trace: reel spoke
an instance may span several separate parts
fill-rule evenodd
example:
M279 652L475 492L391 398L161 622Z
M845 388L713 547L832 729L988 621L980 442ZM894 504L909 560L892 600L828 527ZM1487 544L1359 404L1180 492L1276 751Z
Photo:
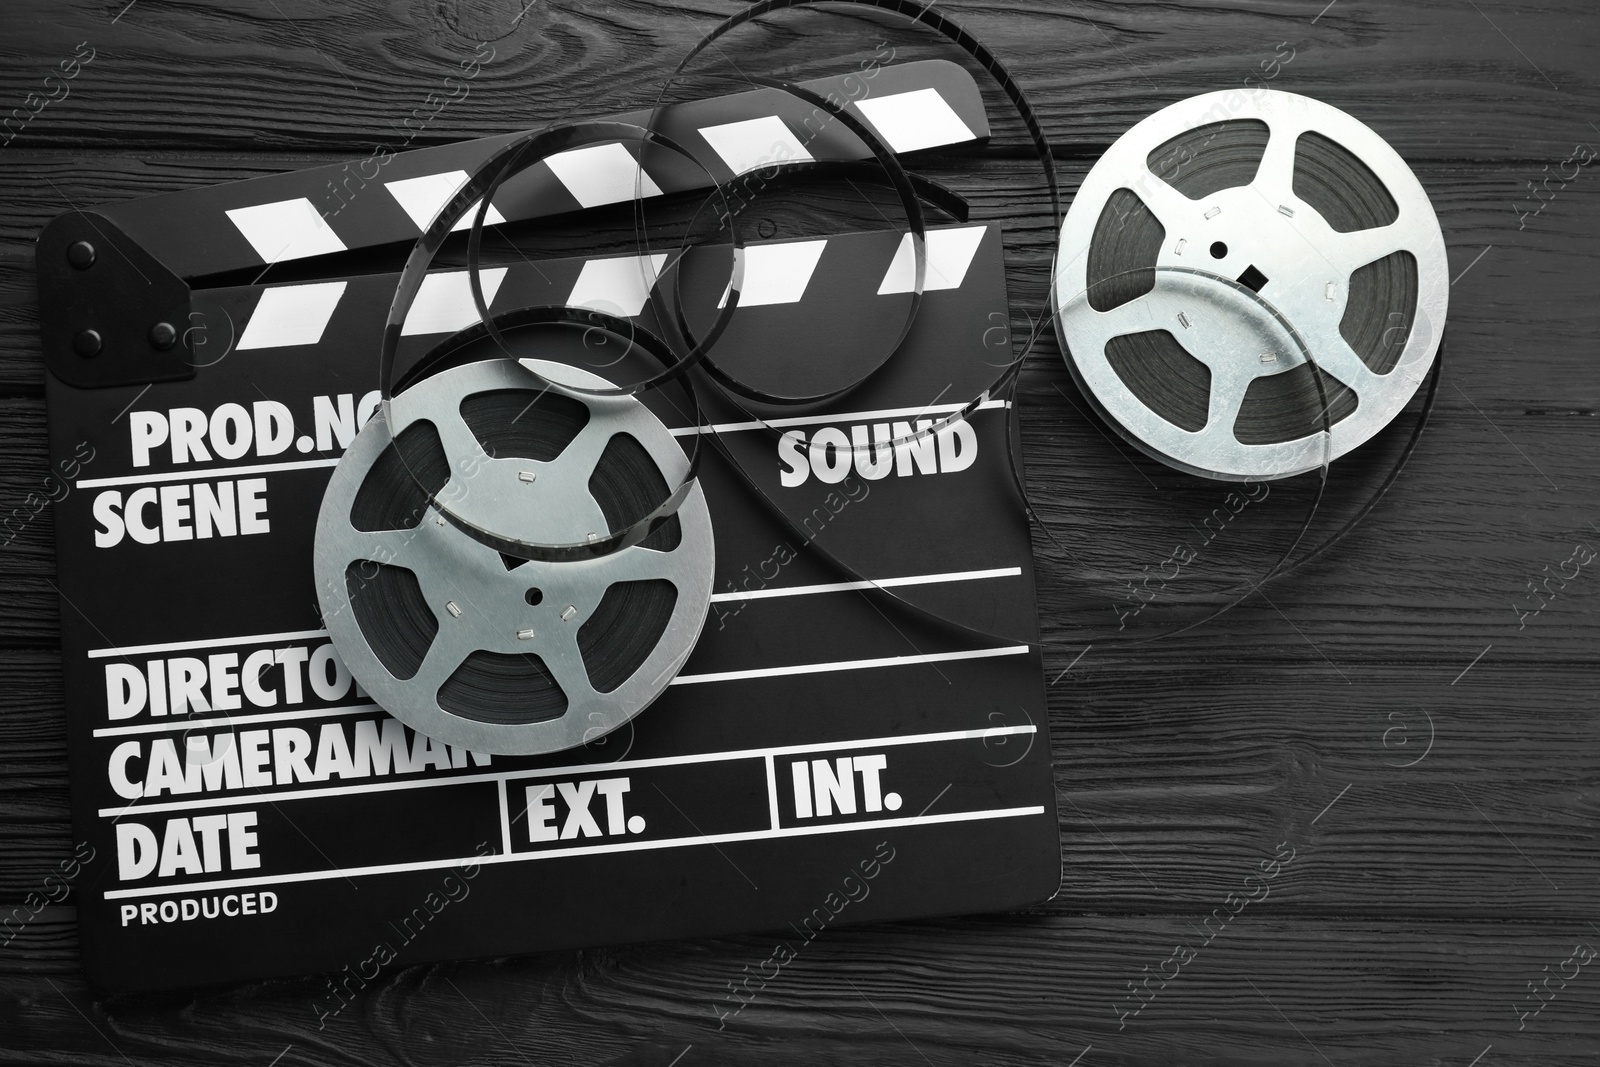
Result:
M1203 217L1204 208L1199 201L1191 200L1145 166L1141 166L1140 171L1132 186L1134 192L1162 225L1166 232L1166 244L1170 247L1175 233Z
M415 560L421 554L425 556L426 548L416 544L426 534L419 528L409 530L369 531L354 531L349 548L351 552L351 561L365 560L384 565L415 569ZM424 523L433 521L431 515L423 518Z
M475 649L466 626L454 625L460 621L447 615L440 623L440 628L416 672L408 682L420 693L428 694L430 699L436 699L441 688Z
M595 692L577 638L578 629L575 625L566 627L541 643L538 652L546 670L565 695L570 707L600 699L600 694Z
M1234 435L1234 426L1249 386L1260 375L1250 368L1249 364L1237 358L1214 363L1206 427L1201 432L1204 437L1216 440L1224 447L1239 447Z
M586 484L591 474L597 467L603 454L616 432L613 423L603 418L594 418L580 431L578 435L563 451L553 465L563 468L563 473L577 476L581 484Z
M1293 181L1297 141L1299 132L1281 121L1269 121L1270 133L1252 187L1274 206L1299 204L1299 199L1294 192Z
M1414 235L1402 218L1387 226L1332 235L1328 252L1330 259L1347 274L1396 252L1412 248Z
M613 555L605 561L604 569L608 580L612 582L662 580L672 581L678 569L673 558L676 552L665 552L636 545Z

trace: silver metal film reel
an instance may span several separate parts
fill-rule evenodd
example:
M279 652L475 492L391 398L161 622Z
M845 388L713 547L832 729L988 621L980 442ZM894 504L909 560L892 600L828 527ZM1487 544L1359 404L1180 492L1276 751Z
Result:
M554 382L596 389L610 383L589 372L549 361L497 359L447 369L412 386L390 406L390 426L380 412L363 428L333 472L318 517L314 554L319 601L335 647L363 688L396 718L439 741L496 754L547 754L587 743L629 721L661 694L692 651L709 609L714 557L713 532L702 488L696 483L675 516L639 544L590 560L552 562L509 558L444 522L413 475L422 471L429 490L449 503L469 496L495 529L525 532L530 539L567 543L606 535L614 524L638 518L617 509L652 506L687 473L688 459L667 428L632 397L598 397L540 389L527 368Z
M1142 120L1116 141L1089 172L1062 225L1054 277L1055 319L1070 368L1085 394L1131 444L1178 469L1226 480L1271 480L1312 470L1369 440L1398 414L1426 375L1436 354L1448 308L1448 270L1442 234L1427 194L1400 156L1370 128L1336 108L1297 94L1258 89L1215 92L1178 102Z

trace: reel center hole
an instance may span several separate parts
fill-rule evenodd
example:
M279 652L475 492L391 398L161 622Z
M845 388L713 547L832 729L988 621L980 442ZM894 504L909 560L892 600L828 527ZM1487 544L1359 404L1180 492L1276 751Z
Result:
M1237 277L1239 283L1258 293L1269 279L1258 269L1253 264Z
M531 606L537 606L543 601L543 594L541 590L537 588L530 588L525 591L525 602Z
M1209 250L1212 257L1219 260L1225 258L1228 253L1228 247L1224 242L1218 241L1212 244Z

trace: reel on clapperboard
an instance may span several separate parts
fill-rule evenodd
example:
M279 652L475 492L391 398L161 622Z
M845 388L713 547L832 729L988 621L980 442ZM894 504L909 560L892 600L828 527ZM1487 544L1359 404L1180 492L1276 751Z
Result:
M596 540L638 523L685 475L690 461L663 423L635 397L583 395L546 382L601 389L611 382L581 368L543 360L492 359L448 368L398 394L386 418L371 419L334 470L319 517L315 553L324 614L331 637L351 671L386 710L428 736L481 751L512 754L552 753L588 742L625 723L659 696L690 654L708 612L714 561L713 534L703 490L694 484L679 507L638 543L589 559L538 560L508 556L450 523L429 497L458 503L470 494L483 502L475 510L497 528L556 545Z

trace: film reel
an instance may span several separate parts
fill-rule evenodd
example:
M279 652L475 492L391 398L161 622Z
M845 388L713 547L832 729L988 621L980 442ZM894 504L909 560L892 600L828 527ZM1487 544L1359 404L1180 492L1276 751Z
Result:
M1055 319L1069 367L1086 397L1130 443L1167 464L1208 477L1239 481L1284 478L1314 469L1369 440L1396 416L1415 392L1436 356L1447 309L1448 273L1442 233L1426 193L1399 155L1369 128L1340 110L1301 95L1261 89L1217 92L1178 102L1144 119L1118 139L1088 174L1062 226L1054 280Z
M506 556L447 523L431 500L473 497L498 528L557 543L602 538L639 520L687 473L688 459L665 426L636 399L564 390L605 388L610 382L589 372L550 361L496 359L449 368L410 387L409 403L389 409L405 422L390 426L381 412L364 427L334 470L319 513L314 549L316 580L325 622L338 653L367 692L398 719L441 742L499 754L543 754L581 745L627 722L660 695L690 654L707 614L713 574L713 533L703 491L696 482L675 514L636 545L594 559L556 562Z

